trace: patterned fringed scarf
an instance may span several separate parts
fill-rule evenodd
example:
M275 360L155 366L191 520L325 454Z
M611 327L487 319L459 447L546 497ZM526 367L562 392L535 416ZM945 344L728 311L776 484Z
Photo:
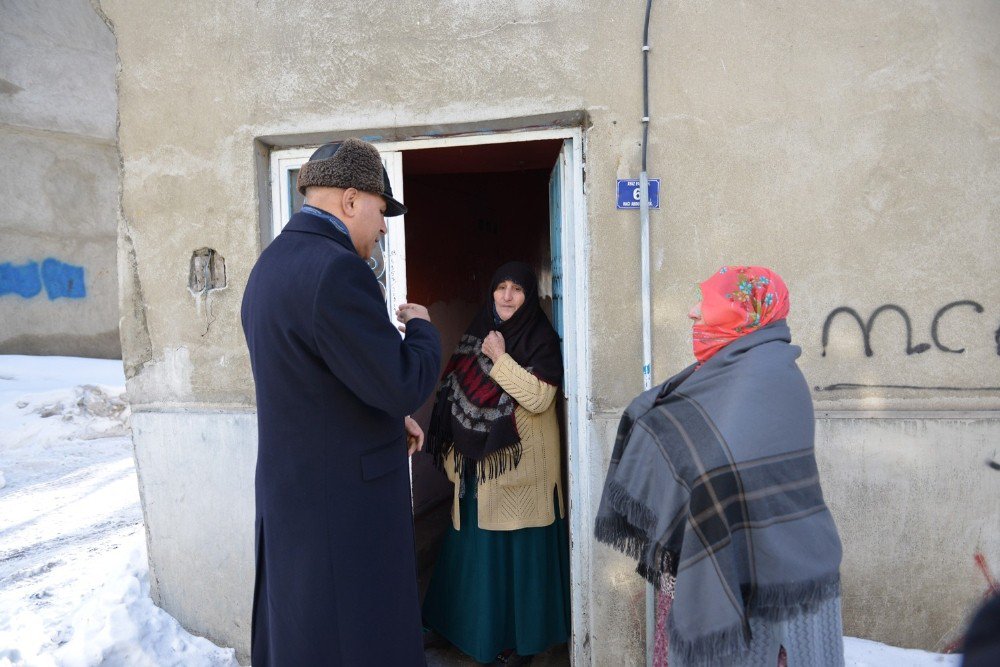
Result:
M833 519L823 500L813 448L814 422L810 392L795 362L801 350L790 344L790 333L783 319L746 334L721 348L696 369L694 365L633 401L622 418L596 520L595 536L638 561L637 572L657 586L667 574L676 575L675 596L668 624L670 646L687 665L715 664L741 656L750 644L750 616L778 620L814 610L821 603L838 595L841 546Z
M492 479L516 467L520 462L522 448L514 413L516 402L489 376L493 363L482 351L483 341L490 331L499 331L505 339L506 351L519 364L544 382L557 386L561 385L563 369L559 338L539 305L537 279L527 264L511 262L500 267L493 276L487 302L470 324L445 369L432 414L427 436L427 449L439 468L443 468L445 459L455 451L455 470L464 481L466 465L475 465L478 480ZM497 286L505 280L511 280L522 287L525 297L523 305L506 321L497 322L492 295Z

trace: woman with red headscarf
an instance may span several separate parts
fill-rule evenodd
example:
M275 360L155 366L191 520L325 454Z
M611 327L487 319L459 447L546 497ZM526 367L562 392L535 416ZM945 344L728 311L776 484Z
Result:
M702 300L691 310L695 363L633 401L622 417L595 526L596 537L638 560L637 571L657 586L674 576L674 599L667 623L670 667L689 667L694 665L776 667L782 646L791 665L844 665L840 609L840 539L822 494L814 453L814 421L810 391L796 363L801 350L793 344L785 318L789 311L789 293L781 277L765 267L727 265L701 284Z
M761 267L724 267L700 285L702 298L690 312L689 317L694 320L693 331L694 354L699 364L703 364L718 351L735 340L756 330L786 318L789 311L789 293L781 277L769 269Z

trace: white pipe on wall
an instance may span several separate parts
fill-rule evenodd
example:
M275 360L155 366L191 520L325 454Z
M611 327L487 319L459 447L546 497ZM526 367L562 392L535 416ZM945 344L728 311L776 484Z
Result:
M643 391L652 388L651 357L651 289L650 266L650 239L648 193L648 174L644 169L640 174L640 211L641 233L641 272L643 360ZM655 608L656 592L652 584L646 583L646 602L646 667L652 667L654 654L656 621Z
M652 386L652 347L650 255L650 236L647 156L649 121L649 88L648 65L650 48L649 43L649 21L651 12L652 0L647 0L643 33L643 115L642 160L640 178L641 272L643 372L643 391L649 390ZM646 666L652 667L655 649L656 613L656 592L654 587L647 583L645 599L646 651Z

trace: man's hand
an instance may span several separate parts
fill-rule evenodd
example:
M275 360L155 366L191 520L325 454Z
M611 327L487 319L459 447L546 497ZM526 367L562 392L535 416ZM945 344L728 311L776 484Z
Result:
M408 456L412 456L417 451L421 451L424 443L424 433L416 421L409 416L404 417L404 427L407 433Z
M501 333L497 331L491 331L484 340L482 346L482 352L495 363L506 352L505 345L505 341Z
M401 331L405 333L405 324L412 319L421 319L430 321L430 317L427 308L419 304L407 303L400 304L396 311L397 320L404 325L397 328Z

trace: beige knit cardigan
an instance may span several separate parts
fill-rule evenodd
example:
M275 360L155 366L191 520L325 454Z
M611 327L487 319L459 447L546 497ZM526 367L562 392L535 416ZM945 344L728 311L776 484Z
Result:
M514 361L506 352L494 364L489 376L517 402L514 413L523 451L518 466L494 478L480 482L477 491L479 529L505 531L551 525L555 520L553 494L555 490L560 518L565 516L561 469L561 449L555 399L558 388L540 380ZM446 457L444 467L449 479L455 484L452 513L453 527L460 531L459 488L453 451Z

